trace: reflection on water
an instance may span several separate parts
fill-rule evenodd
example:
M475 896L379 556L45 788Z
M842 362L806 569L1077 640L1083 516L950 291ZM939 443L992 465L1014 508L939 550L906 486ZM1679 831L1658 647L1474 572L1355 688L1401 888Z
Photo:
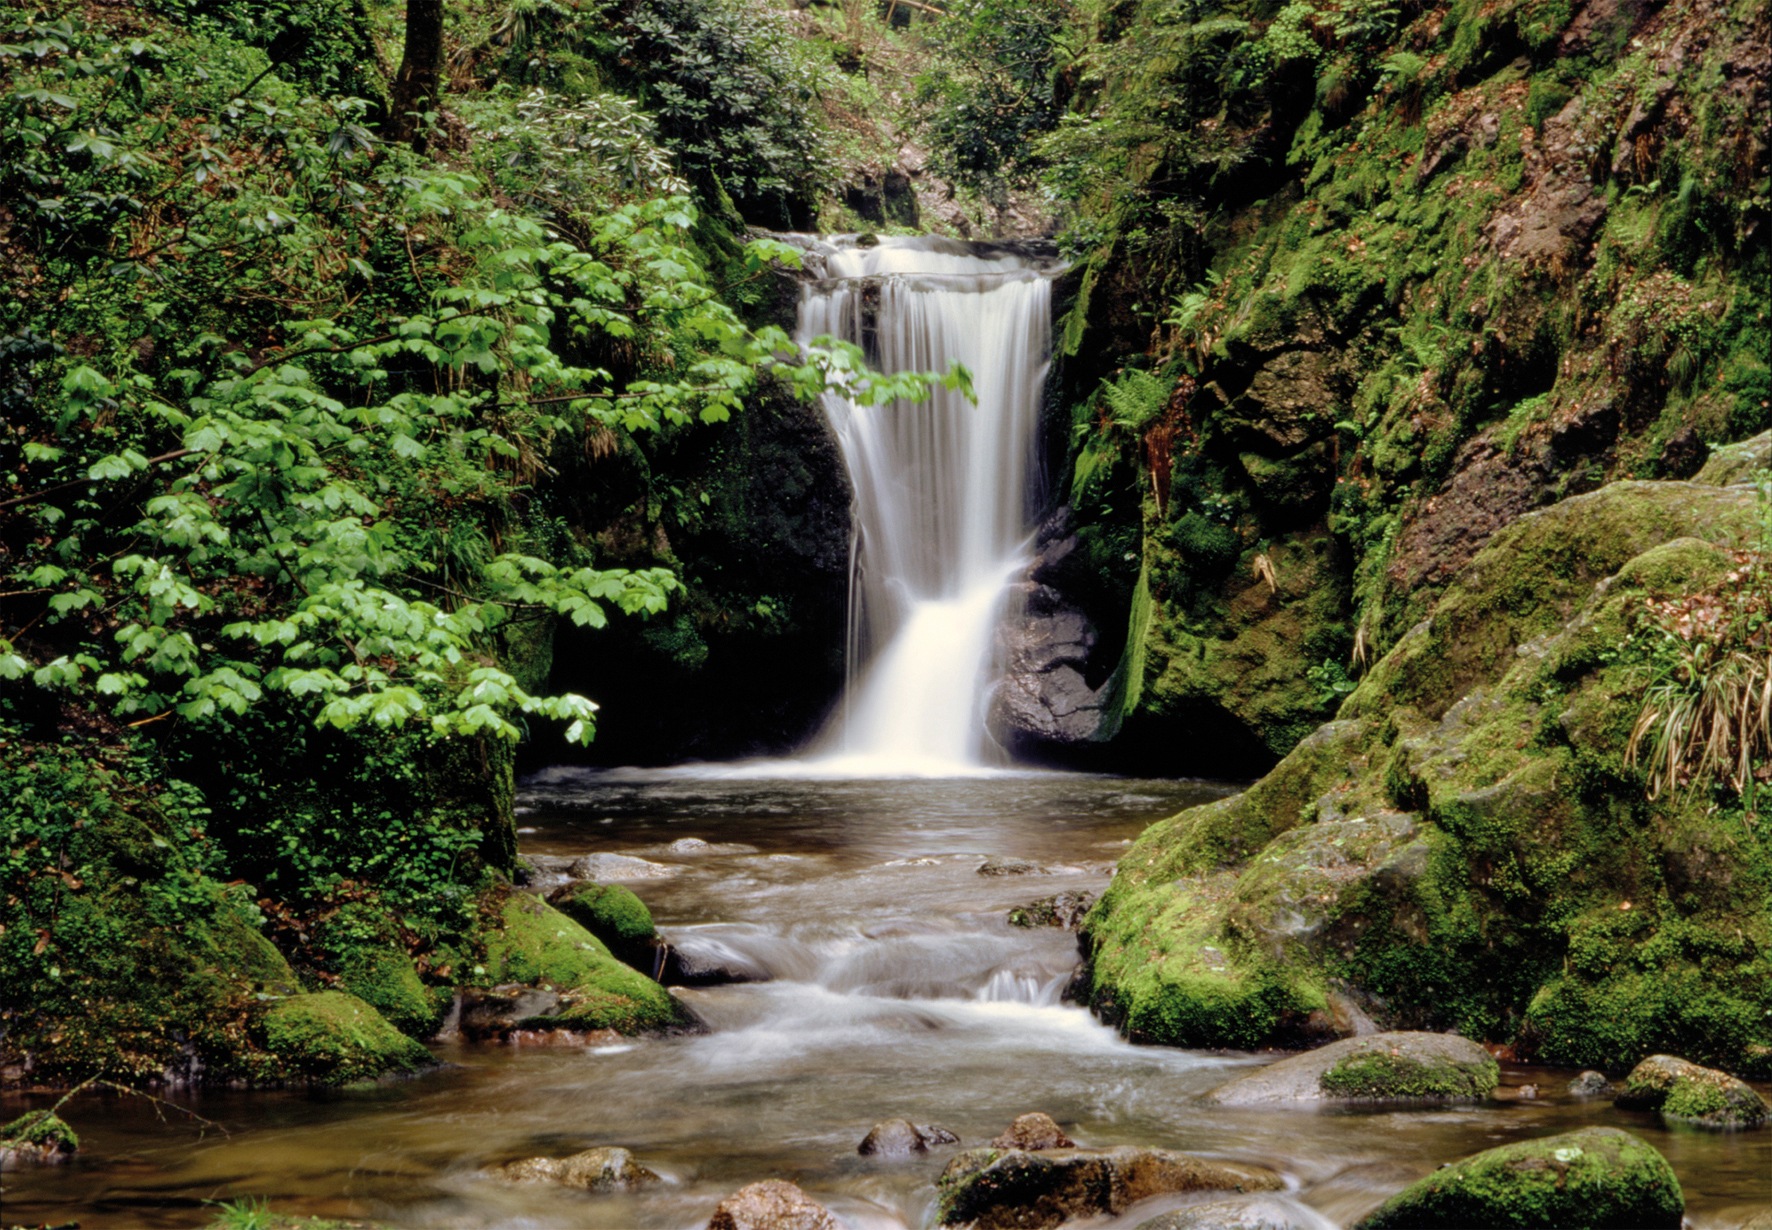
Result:
M1343 1225L1439 1162L1496 1144L1602 1122L1638 1130L1669 1156L1684 1185L1695 1226L1735 1227L1754 1205L1772 1203L1772 1131L1725 1135L1665 1129L1655 1118L1561 1095L1567 1072L1508 1070L1504 1085L1537 1084L1544 1096L1449 1110L1356 1112L1203 1109L1193 1099L1257 1057L1133 1047L1060 997L1077 955L1069 933L1008 927L1006 909L1063 889L1100 890L1124 845L1149 821L1220 792L1210 785L1050 775L879 782L735 780L708 773L643 777L559 771L530 783L522 796L526 850L547 856L613 851L654 859L673 874L632 884L678 947L770 980L683 991L709 1032L585 1050L438 1047L451 1068L413 1081L329 1094L207 1092L194 1105L232 1133L203 1136L134 1102L81 1101L71 1113L91 1152L78 1166L5 1175L4 1221L108 1227L201 1226L213 1200L264 1195L281 1211L372 1217L400 1227L700 1227L721 1195L761 1177L794 1179L856 1227L929 1227L943 1151L908 1163L861 1159L854 1147L875 1121L896 1116L940 1125L978 1144L1026 1110L1047 1110L1086 1145L1151 1144L1272 1165L1289 1179L1289 1197ZM598 1145L624 1145L668 1183L635 1196L604 1197L496 1184L479 1177L483 1167L538 1152L559 1155ZM986 858L1032 864L1020 874L979 875ZM1155 1201L1108 1225L1129 1227L1166 1206ZM685 836L716 844L704 853L670 846Z

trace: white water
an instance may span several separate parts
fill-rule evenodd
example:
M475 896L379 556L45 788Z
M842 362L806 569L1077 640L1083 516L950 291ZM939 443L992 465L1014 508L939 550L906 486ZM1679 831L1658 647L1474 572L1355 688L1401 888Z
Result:
M864 407L832 394L824 403L854 490L849 645L850 677L843 703L806 764L810 772L851 776L952 776L988 772L1005 759L986 735L985 714L993 678L992 650L1008 584L1026 563L1029 534L1029 490L1050 341L1050 281L1040 269L1013 255L928 239L883 239L874 247L820 245L825 277L804 286L799 312L800 341L831 335L865 345L872 363L883 371L944 371L956 361L970 371L977 404L941 388L925 403Z

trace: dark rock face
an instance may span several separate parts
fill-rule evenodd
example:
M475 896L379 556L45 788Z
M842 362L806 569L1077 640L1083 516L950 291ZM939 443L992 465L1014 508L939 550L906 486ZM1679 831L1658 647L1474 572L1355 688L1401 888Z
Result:
M991 1147L997 1149L1017 1149L1030 1151L1060 1148L1073 1148L1075 1143L1051 1117L1042 1112L1031 1112L1017 1117L1003 1133L991 1141Z
M459 1027L463 1036L475 1040L506 1037L523 1022L549 1017L561 1008L562 996L549 989L514 985L486 989L468 988L461 992Z
M967 1226L975 1230L1045 1230L1081 1218L1120 1213L1136 1202L1160 1194L1219 1190L1239 1192L1279 1190L1283 1186L1279 1176L1260 1167L1212 1161L1171 1151L1126 1146L1104 1150L1058 1148L1039 1151L972 1149L953 1158L938 1180L938 1218L944 1226Z
M720 1202L709 1221L707 1230L842 1230L842 1226L827 1208L813 1200L796 1185L782 1180L765 1180L742 1188Z
M563 1158L535 1157L517 1160L498 1167L490 1173L502 1181L524 1183L545 1182L586 1191L599 1192L628 1191L661 1181L656 1173L634 1162L628 1149L607 1147L591 1149Z
M1752 1128L1764 1124L1772 1112L1763 1098L1746 1083L1722 1071L1701 1066L1671 1055L1654 1055L1642 1061L1632 1070L1614 1101L1626 1109L1659 1110L1665 1119L1713 1128Z
M903 1158L926 1153L931 1147L957 1143L959 1138L941 1127L914 1124L905 1119L893 1119L876 1124L860 1143L857 1150L860 1155L889 1159Z
M1709 447L1690 425L1679 427L1667 440L1657 465L1658 476L1670 479L1688 479L1700 472L1710 455Z
M1490 1149L1444 1167L1386 1201L1380 1208L1354 1226L1354 1230L1442 1230L1478 1226L1555 1227L1632 1227L1644 1230L1676 1230L1683 1222L1684 1200L1678 1181L1665 1158L1640 1138L1617 1128L1593 1128Z
M1484 1099L1500 1079L1498 1064L1480 1045L1455 1035L1405 1031L1350 1038L1275 1063L1233 1080L1207 1095L1207 1100L1225 1106L1344 1100L1421 1101L1434 1102Z

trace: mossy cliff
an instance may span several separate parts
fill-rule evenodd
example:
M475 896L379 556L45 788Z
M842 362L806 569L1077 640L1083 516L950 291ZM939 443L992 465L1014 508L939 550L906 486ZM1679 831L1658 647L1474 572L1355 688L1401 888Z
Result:
M1350 1032L1362 1014L1391 1028L1452 1029L1544 1062L1625 1068L1655 1050L1672 1050L1749 1075L1772 1073L1772 845L1747 810L1681 791L1651 802L1624 752L1643 700L1644 664L1631 639L1649 600L1691 593L1725 577L1760 529L1754 488L1627 480L1529 514L1498 532L1448 584L1429 614L1376 663L1331 722L1319 728L1246 793L1184 812L1149 829L1122 860L1112 885L1087 919L1093 1007L1137 1039L1178 1045L1247 1047L1312 1041Z
M1094 677L1117 670L1096 740L1114 740L1168 772L1274 762L1332 712L1366 667L1402 638L1492 535L1525 513L1620 478L1689 478L1712 448L1772 426L1772 373L1764 337L1772 304L1772 250L1766 245L1772 117L1772 12L1746 0L1685 5L1455 0L1396 9L1375 4L1215 5L1207 15L1165 0L1089 8L1093 43L1076 70L1075 123L1049 140L1054 182L1085 184L1067 241L1079 257L1058 341L1071 417L1068 496L1096 578L1079 598L1103 631Z

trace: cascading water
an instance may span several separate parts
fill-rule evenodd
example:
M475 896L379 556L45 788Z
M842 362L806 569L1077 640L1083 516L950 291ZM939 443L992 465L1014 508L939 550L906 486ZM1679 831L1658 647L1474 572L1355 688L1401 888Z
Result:
M977 404L941 388L925 403L864 407L832 394L824 402L854 489L849 644L850 678L843 705L815 749L827 768L864 775L944 775L974 772L1000 757L984 728L992 648L1007 586L1025 562L1029 533L1029 490L1050 341L1050 270L1038 262L994 248L918 237L880 240L875 246L822 242L812 254L824 275L805 284L799 308L800 341L828 335L861 344L881 371L944 371L954 362L969 369Z

